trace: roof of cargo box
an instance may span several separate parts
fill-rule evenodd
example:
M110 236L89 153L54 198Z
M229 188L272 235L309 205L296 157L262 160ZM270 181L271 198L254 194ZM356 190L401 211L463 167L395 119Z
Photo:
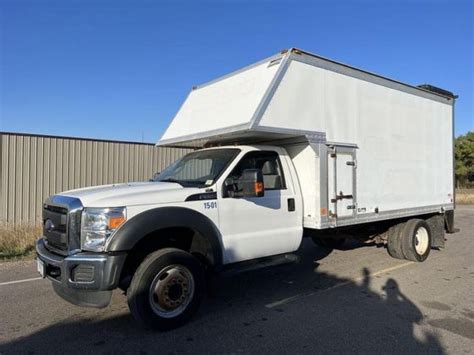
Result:
M194 87L156 145L188 147L198 148L211 145L257 143L304 136L325 140L325 131L294 129L292 125L293 116L292 107L303 103L294 98L292 104L285 106L287 123L267 125L268 120L262 120L273 100L276 91L287 73L290 63L295 62L307 64L328 71L407 93L430 100L452 105L456 97L449 92L429 85L417 87L359 69L294 48L279 53L256 63L201 85ZM306 77L300 73L296 81L304 83ZM304 86L296 85L294 89L312 88L310 83Z

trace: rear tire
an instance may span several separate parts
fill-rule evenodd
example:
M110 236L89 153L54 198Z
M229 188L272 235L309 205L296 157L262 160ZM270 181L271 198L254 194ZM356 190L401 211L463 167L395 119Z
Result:
M199 261L190 254L182 250L171 248L166 248L150 254L140 265L133 276L130 286L127 291L127 297L129 308L135 319L145 327L154 329L165 330L176 328L187 322L197 311L204 295L205 287L205 278L203 269Z
M402 251L405 259L417 262L422 262L426 260L430 252L432 243L431 230L427 222L421 219L412 219L406 222L400 233Z
M311 238L316 245L332 249L337 249L341 248L344 244L345 243L345 239L341 238L335 239L337 238L321 238L312 236Z
M393 226L388 230L387 243L387 250L390 256L394 258L401 259L405 259L402 249L401 240L401 231L405 225L404 223L400 223Z

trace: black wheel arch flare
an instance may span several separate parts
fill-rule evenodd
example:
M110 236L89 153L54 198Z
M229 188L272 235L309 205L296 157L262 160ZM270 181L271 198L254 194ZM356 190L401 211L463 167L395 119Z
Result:
M201 213L191 209L183 207L159 207L142 212L128 220L116 231L107 245L106 252L118 252L131 250L140 240L151 233L162 229L174 227L184 227L192 229L208 240L212 249L214 263L214 267L220 268L223 263L223 256L220 233L216 225L207 217Z

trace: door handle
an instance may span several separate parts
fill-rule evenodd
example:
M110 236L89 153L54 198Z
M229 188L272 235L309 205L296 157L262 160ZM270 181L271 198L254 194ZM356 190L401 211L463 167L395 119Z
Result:
M290 212L295 211L295 199L293 198L288 198L287 203L288 201L288 211Z

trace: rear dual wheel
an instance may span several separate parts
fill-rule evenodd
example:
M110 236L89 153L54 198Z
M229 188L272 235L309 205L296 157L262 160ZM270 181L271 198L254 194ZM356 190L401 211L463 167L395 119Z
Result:
M431 230L428 224L423 219L412 219L404 223L399 224L390 228L388 232L388 242L387 246L388 252L393 258L404 259L417 262L422 262L426 260L430 252L431 246Z
M404 225L403 223L400 223L389 228L388 235L387 250L390 256L394 258L400 259L404 259L405 258L402 251L401 240L401 230L403 229Z
M407 222L403 230L402 246L402 250L405 257L408 260L419 262L426 260L430 252L431 246L431 231L429 225L424 220L418 219L412 219Z

